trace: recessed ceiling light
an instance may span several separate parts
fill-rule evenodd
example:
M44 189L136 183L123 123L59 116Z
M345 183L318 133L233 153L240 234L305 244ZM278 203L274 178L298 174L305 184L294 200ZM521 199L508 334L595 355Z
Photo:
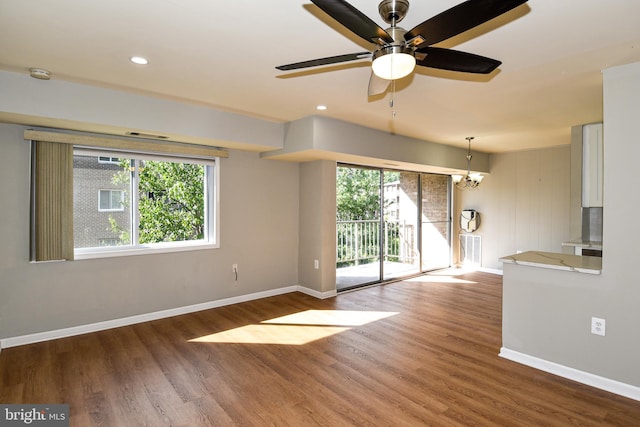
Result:
M146 58L138 56L134 56L130 58L131 62L141 65L146 65L148 64L148 60Z
M318 105L317 104L316 109L322 111L327 110L327 106L325 105Z

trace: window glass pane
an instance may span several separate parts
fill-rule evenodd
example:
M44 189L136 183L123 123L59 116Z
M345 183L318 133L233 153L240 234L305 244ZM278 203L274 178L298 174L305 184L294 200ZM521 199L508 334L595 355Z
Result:
M131 181L131 173L128 168L129 160L123 160L117 163L100 163L97 156L93 155L74 153L74 248L83 248L131 244L130 233L132 220L131 209L124 202L130 193Z
M110 209L115 210L121 210L124 208L123 201L123 191L119 190L110 190L110 191L111 200Z
M384 279L406 276L420 272L420 255L418 241L418 213L419 203L418 199L419 181L419 174L414 172L384 170L384 217L385 247L384 254L385 258Z
M110 205L110 202L109 197L110 193L109 190L99 190L99 210L103 211L104 210L108 210Z
M205 166L201 164L195 164L153 160L155 161L140 161L139 184L138 182L139 244L181 241L203 240L205 236Z

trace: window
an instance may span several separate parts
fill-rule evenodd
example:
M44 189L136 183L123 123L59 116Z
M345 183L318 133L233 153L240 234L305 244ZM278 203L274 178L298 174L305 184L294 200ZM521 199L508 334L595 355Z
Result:
M228 157L228 152L223 148L176 142L162 142L74 133L26 129L23 138L31 142L31 226L30 259L35 262L66 260L146 253L189 250L218 247L218 205L219 159ZM98 194L98 210L96 210L96 194ZM100 202L105 209L100 211Z
M121 243L120 239L114 238L101 238L99 239L98 240L98 245L99 247L112 246L116 246L120 244L122 244Z
M130 154L97 152L93 150L76 148L73 153L73 220L74 250L76 259L150 252L180 250L215 246L215 175L217 171L214 160L206 160L166 156ZM98 193L98 210L95 209L95 197ZM111 159L106 168L104 159Z
M117 157L103 156L99 156L98 159L98 163L103 164L114 164L118 165L120 163L120 159Z
M124 211L124 190L110 190L100 189L99 192L98 210L101 212L118 211Z

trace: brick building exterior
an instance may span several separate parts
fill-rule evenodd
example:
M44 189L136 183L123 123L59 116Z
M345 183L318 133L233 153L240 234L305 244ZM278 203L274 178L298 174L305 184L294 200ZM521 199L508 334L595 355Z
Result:
M128 200L129 196L129 184L114 184L113 179L116 174L123 171L118 159L76 154L74 158L74 244L75 248L80 248L118 245L123 243L119 237L119 233L113 231L108 218L112 217L121 228L130 229L131 223Z

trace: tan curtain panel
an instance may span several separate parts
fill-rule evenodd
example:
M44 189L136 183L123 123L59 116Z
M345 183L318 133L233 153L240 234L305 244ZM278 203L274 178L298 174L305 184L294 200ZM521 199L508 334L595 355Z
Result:
M35 261L74 260L73 219L73 145L35 141L33 145L34 155L34 191L33 204L34 236L33 240Z

